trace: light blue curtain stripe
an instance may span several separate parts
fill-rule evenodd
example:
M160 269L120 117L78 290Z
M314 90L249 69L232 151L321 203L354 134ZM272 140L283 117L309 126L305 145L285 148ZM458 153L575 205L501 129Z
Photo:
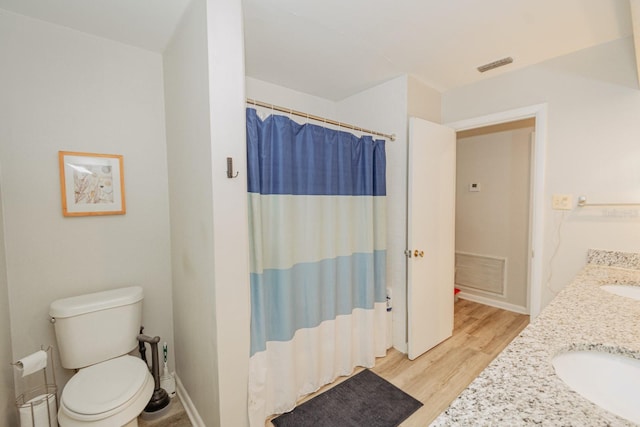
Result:
M359 137L347 132L334 130L311 124L301 125L284 116L272 115L263 121L259 118L255 109L249 108L246 113L247 125L247 143L248 191L253 193L272 194L341 195L386 195L386 160L384 140L375 140L370 136Z
M262 227L258 230L252 228L250 233L251 263L252 272L259 273L264 269L287 269L300 262L313 262L359 252L367 252L386 249L386 222L378 219L386 216L386 196L357 196L353 197L335 196L320 196L264 195L248 193L249 211L257 216L273 218L268 227ZM278 250L272 250L276 246Z
M335 319L339 315L349 315L355 308L372 309L375 303L382 303L386 301L385 273L386 269L386 250L379 250L372 253L355 253L350 256L343 256L311 263L300 263L287 270L268 269L261 274L252 273L250 278L252 303L251 312L252 319L264 319L262 326L251 328L251 355L266 350L267 341L290 341L298 329L315 327L324 321ZM284 299L288 304L281 304Z

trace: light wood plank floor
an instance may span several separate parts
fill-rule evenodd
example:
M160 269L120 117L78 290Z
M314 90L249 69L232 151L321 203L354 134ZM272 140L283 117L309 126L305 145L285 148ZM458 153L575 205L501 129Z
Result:
M453 336L413 361L408 360L407 356L394 349L389 350L386 356L377 360L375 367L371 370L423 403L424 405L403 423L402 427L422 427L431 423L506 346L522 331L529 321L529 316L508 311L461 299L455 303L454 328ZM348 378L342 377L333 383L322 388L317 392L301 399L300 403L316 396ZM273 427L271 421L267 420L265 427ZM360 372L361 367L353 373Z

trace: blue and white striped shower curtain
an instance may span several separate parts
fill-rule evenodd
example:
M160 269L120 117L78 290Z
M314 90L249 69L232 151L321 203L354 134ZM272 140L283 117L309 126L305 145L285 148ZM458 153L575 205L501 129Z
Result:
M301 125L284 116L272 115L262 121L254 109L247 109L247 134L251 285L251 348L249 378L249 417L251 426L263 426L266 416L291 410L299 397L314 391L342 375L351 374L356 366L373 367L376 357L384 356L386 351L386 219L385 142L366 136L361 137L311 124Z

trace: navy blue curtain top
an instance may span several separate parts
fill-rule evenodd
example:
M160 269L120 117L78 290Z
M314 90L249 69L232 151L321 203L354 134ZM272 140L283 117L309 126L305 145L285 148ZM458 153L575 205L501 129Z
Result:
M359 137L347 132L335 130L312 124L301 125L285 116L272 115L263 121L259 118L255 109L247 108L247 123L248 191L253 193L268 194L313 195L363 195L382 196L386 195L386 157L384 140L375 140L370 136Z

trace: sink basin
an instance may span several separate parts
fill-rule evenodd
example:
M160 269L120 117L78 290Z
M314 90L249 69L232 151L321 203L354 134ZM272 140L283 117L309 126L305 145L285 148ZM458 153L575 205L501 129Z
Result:
M640 394L640 360L620 355L596 351L572 351L562 353L553 358L552 363L558 376L571 388L584 397L606 410L634 423L640 424L640 405L638 401Z
M617 295L634 299L640 300L640 286L622 285L604 285L599 287L606 291Z

